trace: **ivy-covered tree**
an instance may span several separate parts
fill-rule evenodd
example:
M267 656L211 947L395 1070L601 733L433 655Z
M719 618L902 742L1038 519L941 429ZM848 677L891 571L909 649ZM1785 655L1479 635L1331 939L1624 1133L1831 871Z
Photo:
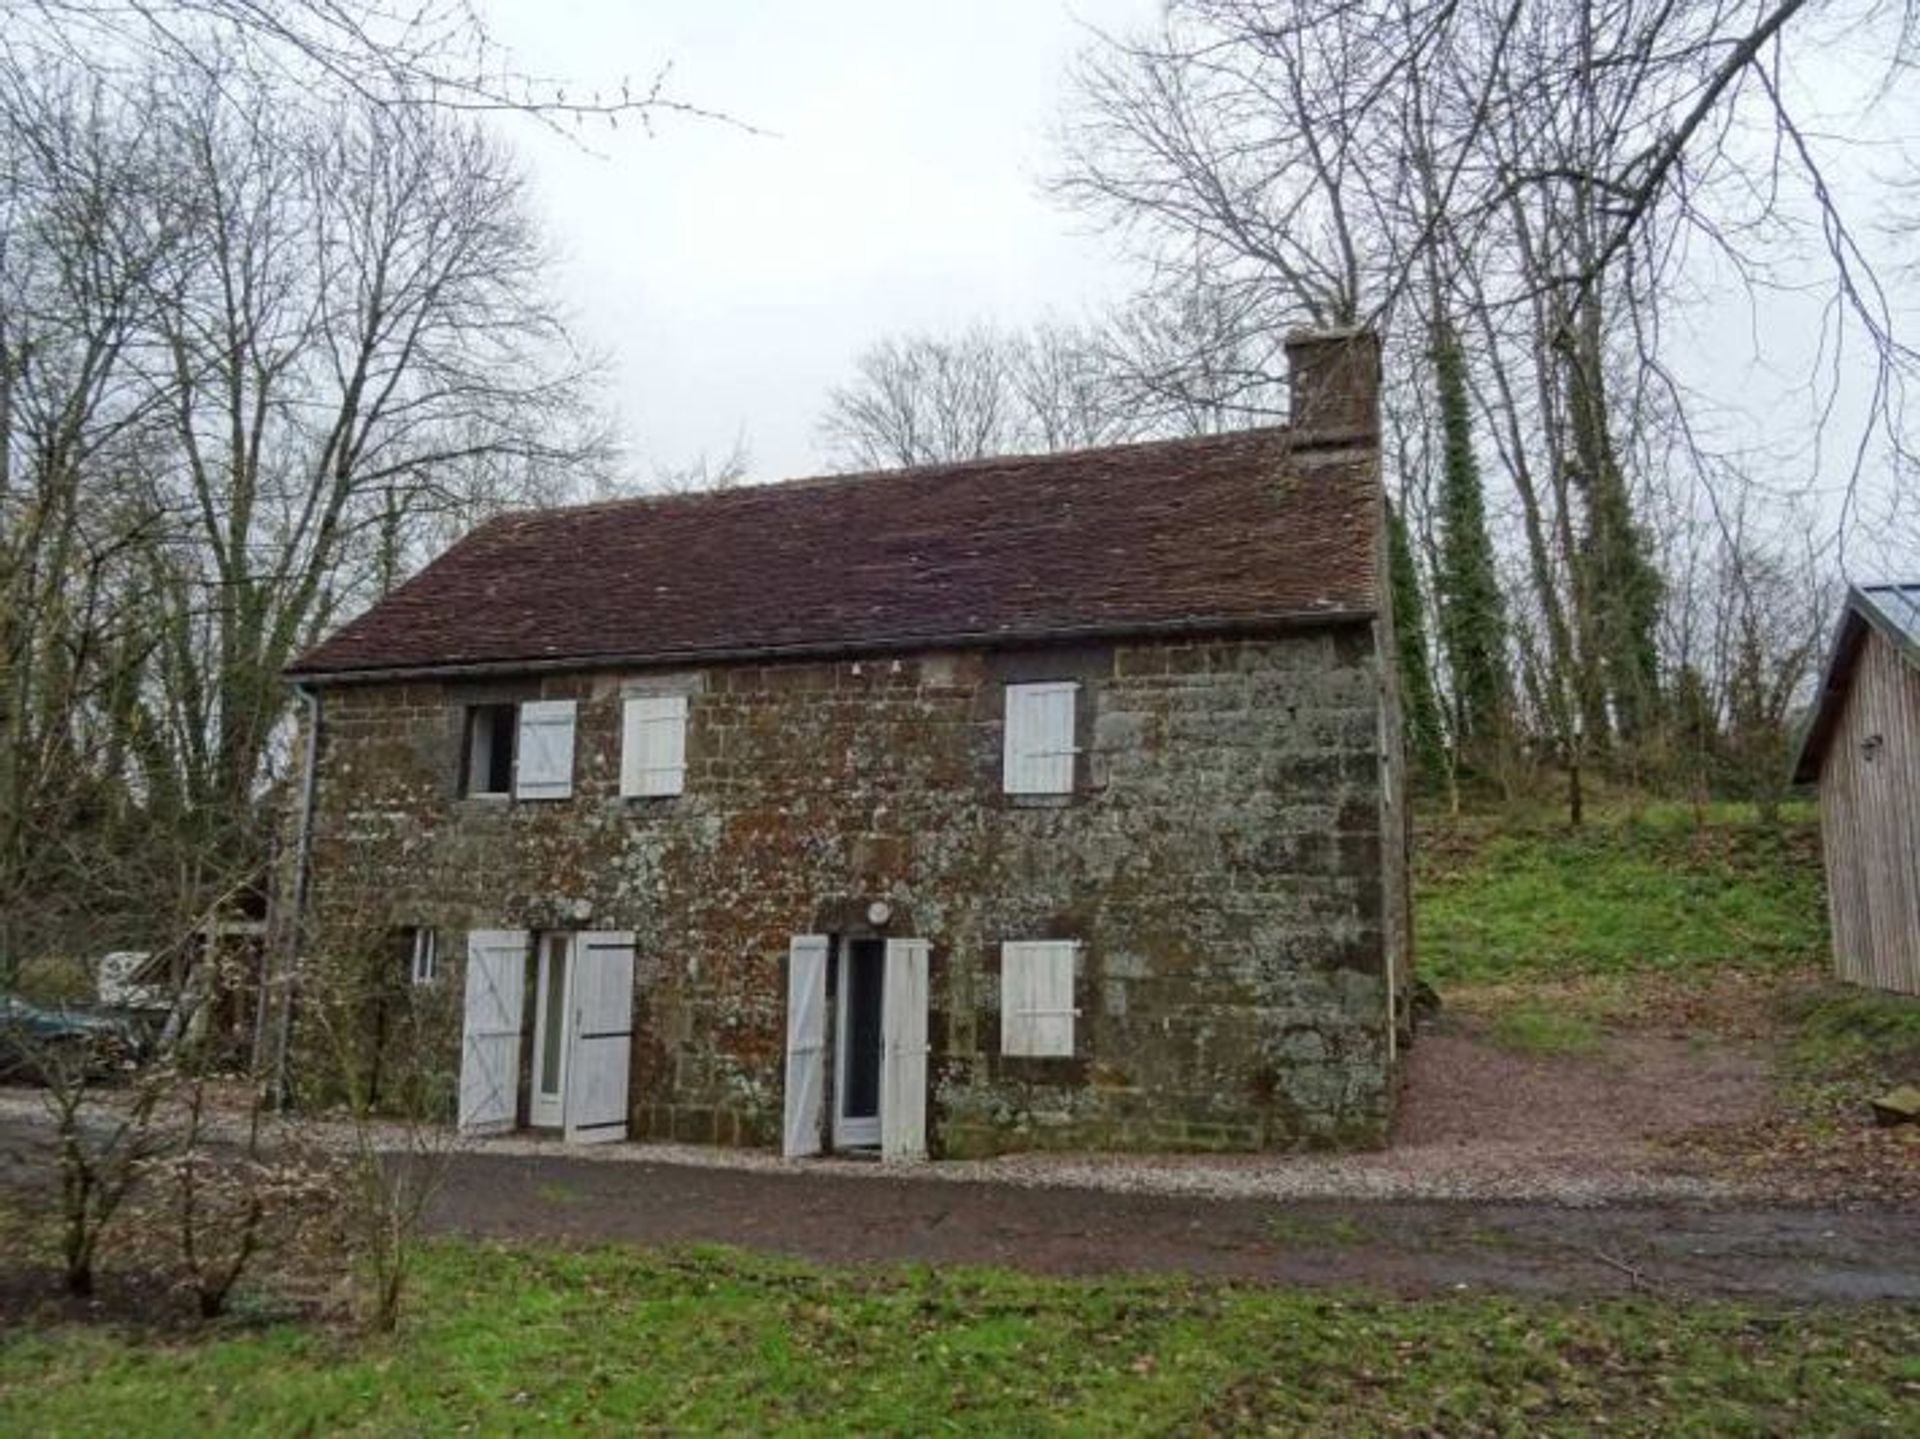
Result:
M1585 530L1579 554L1579 593L1589 620L1585 627L1586 717L1589 733L1598 741L1610 733L1629 746L1645 738L1656 724L1660 699L1657 630L1665 582L1654 560L1647 529L1638 521L1613 438L1605 381L1598 299L1588 295L1578 307L1577 322L1561 345L1573 452L1567 471L1585 501Z
M1497 735L1503 727L1510 696L1506 665L1506 622L1504 604L1495 573L1493 548L1486 521L1484 490L1473 443L1471 408L1465 358L1449 315L1436 303L1432 326L1432 360L1444 447L1439 499L1440 540L1436 598L1441 641L1451 674L1453 733L1461 748Z
M1425 607L1403 515L1397 506L1388 505L1390 585L1404 723L1409 757L1416 774L1431 779L1445 771L1445 737L1427 653L1425 635Z

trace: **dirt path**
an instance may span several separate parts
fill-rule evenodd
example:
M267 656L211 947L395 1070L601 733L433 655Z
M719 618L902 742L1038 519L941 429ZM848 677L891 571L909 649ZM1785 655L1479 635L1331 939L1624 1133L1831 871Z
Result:
M980 1264L1065 1274L1171 1272L1255 1282L1367 1286L1408 1295L1467 1289L1580 1294L1746 1295L1795 1300L1920 1300L1920 1209L1664 1199L1570 1205L1535 1199L1303 1198L1287 1189L1221 1187L1227 1178L1267 1179L1263 1170L1181 1169L1179 1161L1082 1160L1065 1170L943 1165L914 1175L854 1159L791 1164L736 1152L681 1153L620 1144L569 1152L556 1142L509 1139L453 1151L430 1221L441 1232L536 1242L721 1243L837 1264ZM0 1104L0 1195L52 1197L52 1135L42 1112Z
M1799 1300L1920 1300L1920 1214L1902 1211L1638 1205L1572 1209L1548 1204L1435 1202L1267 1202L805 1171L792 1173L576 1158L553 1154L458 1154L432 1217L443 1231L496 1238L572 1242L723 1243L832 1263L984 1264L1052 1273L1175 1272L1260 1282L1364 1285L1413 1295L1467 1287L1525 1292L1761 1296Z

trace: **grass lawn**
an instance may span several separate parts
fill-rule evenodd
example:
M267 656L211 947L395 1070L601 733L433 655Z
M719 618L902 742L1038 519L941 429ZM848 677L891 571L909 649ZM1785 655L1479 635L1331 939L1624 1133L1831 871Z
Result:
M1471 821L1422 832L1416 892L1419 972L1442 988L1651 971L1699 975L1729 966L1783 972L1826 963L1826 919L1817 826L1797 811L1772 828L1737 807L1720 807L1698 828L1684 810L1665 807L1596 817L1580 830L1501 821L1498 830L1478 830Z
M288 1325L164 1342L72 1328L15 1333L0 1340L0 1432L38 1435L385 1434L680 1431L856 1433L1042 1433L1585 1434L1596 1432L1667 1435L1909 1433L1920 1405L1920 1315L1891 1308L1762 1312L1733 1305L1621 1301L1579 1304L1468 1297L1420 1302L1155 1280L1052 1281L988 1272L839 1272L725 1252L564 1251L444 1242L428 1254L410 1321L390 1340Z

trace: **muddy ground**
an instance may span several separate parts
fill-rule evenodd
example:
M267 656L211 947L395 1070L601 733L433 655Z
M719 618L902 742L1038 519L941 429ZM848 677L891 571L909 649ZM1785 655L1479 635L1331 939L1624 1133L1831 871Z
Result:
M1174 1273L1242 1282L1358 1286L1410 1296L1467 1289L1549 1294L1653 1294L1665 1297L1738 1296L1798 1301L1920 1301L1920 1210L1882 1206L1798 1207L1748 1203L1631 1203L1578 1207L1538 1201L1270 1200L910 1176L858 1160L817 1163L801 1170L649 1161L639 1148L579 1156L555 1144L502 1153L475 1148L448 1154L429 1222L435 1233L537 1243L724 1244L832 1264L988 1265L1048 1274ZM11 1115L0 1119L0 1202L45 1206L52 1200L51 1146L45 1124Z
M1667 1204L1572 1208L1543 1203L1324 1201L1282 1203L926 1179L737 1170L571 1158L557 1150L552 1155L457 1155L431 1217L440 1230L490 1238L570 1242L721 1243L836 1264L900 1263L993 1265L1053 1274L1169 1272L1264 1283L1367 1286L1410 1295L1470 1288L1562 1294L1746 1295L1803 1300L1920 1299L1920 1213L1880 1208L1839 1209Z
M1185 1156L1030 1154L902 1171L859 1160L782 1161L770 1154L661 1145L607 1145L584 1151L525 1134L468 1144L451 1153L431 1222L438 1231L533 1242L721 1243L837 1264L982 1264L1051 1273L1174 1272L1253 1282L1362 1285L1410 1295L1479 1287L1521 1292L1760 1296L1798 1300L1920 1299L1920 1153L1908 1132L1876 1131L1856 1116L1819 1151L1784 1150L1756 1166L1750 1151L1782 1114L1765 1025L1746 1034L1716 1013L1710 1026L1681 1013L1609 1032L1594 1053L1517 1055L1492 1042L1484 1016L1449 1013L1416 1044L1391 1147L1373 1154ZM0 1202L46 1203L53 1175L44 1097L29 1089L0 1089ZM311 1119L297 1126L302 1141L337 1148L348 1135ZM1815 1165L1835 1139L1847 1141L1846 1165Z

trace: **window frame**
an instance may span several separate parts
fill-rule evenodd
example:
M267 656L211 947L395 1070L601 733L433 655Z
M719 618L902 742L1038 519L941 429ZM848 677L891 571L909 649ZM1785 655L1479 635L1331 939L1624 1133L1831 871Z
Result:
M464 705L465 719L462 729L461 776L460 794L462 798L498 801L513 799L518 758L518 739L520 702L516 701L489 701ZM489 780L494 767L493 758L501 741L501 728L503 721L505 730L506 763L503 788L475 788L476 748L479 729L483 716L491 728L488 742Z
M410 932L409 979L413 987L430 987L439 981L439 941L437 929L429 926L414 926Z

